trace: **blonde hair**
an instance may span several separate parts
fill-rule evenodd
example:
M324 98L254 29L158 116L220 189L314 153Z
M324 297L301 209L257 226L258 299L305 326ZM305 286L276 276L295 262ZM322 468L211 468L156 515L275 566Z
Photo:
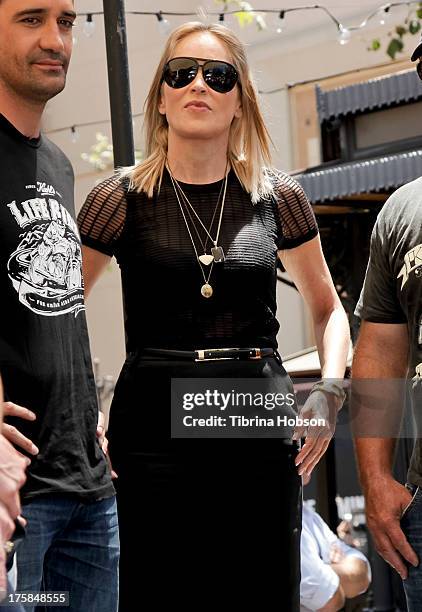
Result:
M273 188L267 168L271 166L270 144L271 140L261 112L248 66L244 47L237 37L225 26L217 24L206 25L200 22L188 22L175 29L168 39L145 103L144 129L146 138L146 159L134 166L120 170L120 178L129 178L130 182L129 188L146 194L152 198L155 186L160 186L167 157L168 137L168 123L165 115L160 114L158 108L161 95L162 77L163 69L168 60L172 57L177 44L190 34L208 32L220 39L227 47L239 76L240 91L242 114L240 118L234 118L231 124L228 145L228 159L237 177L245 190L251 194L251 198L254 203L261 199L273 194Z

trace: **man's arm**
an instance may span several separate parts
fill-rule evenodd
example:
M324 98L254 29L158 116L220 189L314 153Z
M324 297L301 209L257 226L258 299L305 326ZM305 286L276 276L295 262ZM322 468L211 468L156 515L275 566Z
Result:
M343 608L345 604L346 600L345 594L340 583L338 588L334 594L326 604L321 608L319 608L317 612L337 612Z
M359 413L353 416L352 425L355 431L354 439L360 479L365 498L367 523L372 533L376 548L386 561L396 569L403 579L408 577L404 559L416 566L419 562L400 527L401 515L411 499L410 492L393 478L392 471L396 438L392 436L366 437L363 431L369 421L377 418L377 410L363 402L359 407ZM408 360L408 337L406 324L374 323L363 320L353 362L352 373L357 389L364 379L397 381L406 377ZM389 384L388 385L388 405L392 407L391 414L385 415L389 421L388 428L392 431L399 431L403 408L403 389L397 384ZM378 416L380 429L386 424Z
M332 568L340 578L340 583L342 587L344 594L347 599L355 597L363 593L368 589L370 582L368 570L368 564L363 560L354 556L350 556L344 555L339 562L330 563Z

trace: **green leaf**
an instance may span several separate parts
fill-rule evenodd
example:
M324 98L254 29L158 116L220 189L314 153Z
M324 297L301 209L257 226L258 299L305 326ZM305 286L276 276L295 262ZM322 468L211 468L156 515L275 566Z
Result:
M397 35L401 38L407 33L407 29L402 26L398 25L395 29Z
M380 49L381 48L381 44L380 39L374 39L371 44L370 50L376 51Z
M418 8L416 11L416 15L418 19L422 19L422 8Z
M237 19L240 26L240 27L244 27L253 23L254 18L253 13L245 11L241 11L234 14Z
M390 58L394 60L397 53L402 51L404 46L402 40L397 38L393 38L390 42L387 49L387 54L388 54Z
M409 32L413 35L417 33L421 30L421 23L417 20L412 20L409 25Z

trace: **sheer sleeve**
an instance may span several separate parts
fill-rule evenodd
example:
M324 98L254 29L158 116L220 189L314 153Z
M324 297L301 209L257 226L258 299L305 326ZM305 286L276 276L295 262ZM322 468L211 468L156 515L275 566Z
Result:
M294 248L314 238L318 233L318 228L314 212L308 199L303 189L297 181L288 175L278 171L273 172L274 188L276 199L276 207L277 223L279 230L278 236L276 242L277 248L282 250Z
M78 224L82 243L109 256L113 256L119 239L125 226L127 204L125 187L120 180L114 176L104 180L91 190L78 216Z

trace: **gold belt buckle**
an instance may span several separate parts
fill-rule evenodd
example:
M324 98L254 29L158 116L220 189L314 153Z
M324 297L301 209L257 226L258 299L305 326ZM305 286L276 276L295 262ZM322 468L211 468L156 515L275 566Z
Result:
M222 353L225 351L232 351L237 349L231 348L227 348L223 349L198 349L194 351L197 356L194 361L205 361L222 360L226 360L239 359L240 357L224 357L225 356L217 357L219 356L213 357L206 357L205 354L208 351L221 351ZM249 359L254 360L262 358L261 350L258 348L254 348L249 351Z
M234 358L232 357L206 357L205 354L208 351L220 351L222 352L226 350L234 350L232 349L198 349L194 352L199 356L194 360L197 361L204 361L225 360L229 360Z

